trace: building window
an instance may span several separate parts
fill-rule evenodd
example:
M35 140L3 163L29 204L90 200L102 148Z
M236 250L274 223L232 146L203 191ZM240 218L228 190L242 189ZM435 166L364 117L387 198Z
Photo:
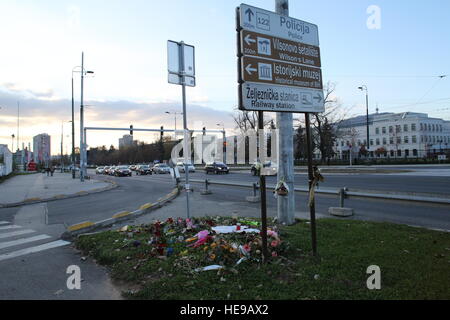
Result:
M432 124L432 131L436 131L435 128L436 130L435 125L435 124Z
M361 140L358 140L357 144L358 142L358 146L361 146Z
M423 131L423 125L424 124L420 123L420 130Z
M401 137L399 137L401 136L397 137L396 142L397 144L401 144Z
M382 133L385 134L386 134L386 127L382 127Z
M380 145L380 139L378 138L376 138L376 145Z
M408 132L408 125L406 124L405 123L403 129L404 127L403 131L404 129L404 132Z
M409 143L409 137L408 136L404 136L404 142L405 144Z
M431 131L431 124L428 124L428 131Z
M374 143L373 139L370 139L370 144L372 147Z
M412 136L412 143L417 143L417 136Z
M379 130L378 126L375 130L375 133L378 134L379 134Z
M408 157L409 155L409 149L406 149L405 152L405 157Z
M393 157L395 156L394 150L391 150L390 152L390 156Z
M396 133L400 133L401 131L401 126L400 125L396 125Z
M417 149L413 149L413 156L417 157L418 155L418 150Z
M386 145L387 143L387 139L385 138L383 138L383 145Z
M442 125L438 125L440 126L440 132L444 131L443 130Z
M393 126L389 126L389 133L393 133Z
M394 138L392 137L390 137L390 141L389 142L391 145L394 144Z
M416 131L416 124L411 124L411 131Z
M402 155L401 150L397 150L397 156L400 157L401 157L401 153Z

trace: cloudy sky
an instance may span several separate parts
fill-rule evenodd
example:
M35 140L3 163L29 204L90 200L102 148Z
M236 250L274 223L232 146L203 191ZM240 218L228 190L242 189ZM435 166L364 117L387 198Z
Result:
M234 129L231 115L237 106L235 23L235 9L242 1L228 0L168 0L164 1L134 0L126 1L110 0L72 1L58 0L1 0L0 5L0 142L11 146L11 134L17 135L17 101L20 106L20 142L29 143L34 135L45 132L52 136L52 154L58 154L62 122L64 127L64 152L70 149L70 139L66 136L70 131L71 105L71 70L81 64L81 51L85 52L85 69L95 71L95 76L85 79L86 126L135 127L174 127L174 118L165 111L181 111L181 87L167 83L167 40L183 41L196 46L197 87L187 89L189 128L200 129L202 121L208 128L217 128L217 123L223 123L227 129ZM450 21L446 16L450 10L450 2L446 0L417 1L359 0L334 1L330 0L290 0L290 16L314 23L319 26L324 82L331 81L336 83L336 94L352 115L365 114L365 96L356 88L364 83L369 88L371 113L378 106L381 112L401 112L406 111L425 112L432 116L450 119L450 77L438 78L450 73ZM88 143L92 146L116 144L121 133L91 133ZM367 28L368 8L375 4L381 11L380 29ZM270 10L274 10L274 0L247 0L247 4ZM80 81L79 74L74 73L76 108L79 109ZM137 139L151 141L154 135L135 134ZM77 134L79 114L77 110L76 114ZM183 120L178 116L179 129Z

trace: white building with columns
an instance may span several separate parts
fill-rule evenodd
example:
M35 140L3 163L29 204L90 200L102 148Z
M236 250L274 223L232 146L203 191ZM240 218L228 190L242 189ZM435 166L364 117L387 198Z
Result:
M336 158L343 159L349 159L350 151L353 158L361 158L365 157L376 158L414 158L425 157L442 153L448 153L450 150L450 122L439 118L431 118L426 113L405 112L403 113L378 113L369 115L369 144L367 148L367 123L366 116L359 116L341 121L340 123L336 124L337 134L337 138L335 146ZM368 149L368 153L363 152Z

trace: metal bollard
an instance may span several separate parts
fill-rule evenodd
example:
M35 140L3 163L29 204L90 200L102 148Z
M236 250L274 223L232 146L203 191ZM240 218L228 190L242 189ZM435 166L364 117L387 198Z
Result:
M260 197L257 193L257 190L259 190L259 185L257 183L253 183L253 196L248 196L246 197L246 201L250 202L255 203L260 201Z
M339 191L339 193L340 207L342 208L344 207L345 191L344 187L343 189L342 187Z
M209 190L209 188L208 187L210 183L209 183L208 179L205 179L205 189L200 192L201 195L208 195L213 193Z

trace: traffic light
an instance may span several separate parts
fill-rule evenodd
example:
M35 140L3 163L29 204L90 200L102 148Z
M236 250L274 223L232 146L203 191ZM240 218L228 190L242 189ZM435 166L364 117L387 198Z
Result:
M206 135L206 127L203 127L203 135Z
M162 141L164 133L164 128L165 127L161 126L160 138Z
M130 135L133 135L133 125L130 125Z

